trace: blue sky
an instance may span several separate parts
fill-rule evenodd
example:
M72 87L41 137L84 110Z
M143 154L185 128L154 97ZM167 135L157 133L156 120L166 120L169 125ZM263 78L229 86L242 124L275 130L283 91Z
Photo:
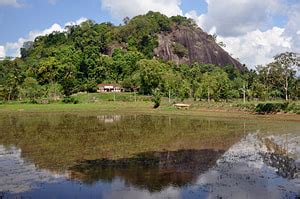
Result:
M6 6L0 7L0 24L1 28L0 37L0 44L4 44L7 42L15 42L18 38L26 36L30 31L35 30L42 30L50 26L55 23L64 24L69 21L75 21L81 17L85 17L99 22L111 20L109 15L105 10L101 10L101 6L99 0L65 0L57 1L54 5L47 0L30 0L32 1L27 1L23 7L18 8L11 6Z
M202 29L212 34L217 33L219 40L225 42L227 51L234 56L251 67L269 62L275 54L284 51L300 51L300 24L298 21L298 15L300 18L300 0L229 0L225 1L221 0L120 0L14 0L0 0L0 56L17 56L19 53L18 49L24 41L31 40L36 36L46 34L54 30L62 31L66 23L73 22L73 23L80 22L84 19L90 19L100 22L110 21L116 24L120 24L125 16L131 17L138 14L142 14L150 10L159 11L169 16L178 14L193 18Z
M13 42L24 36L33 30L42 30L49 27L55 23L62 24L62 25L70 21L75 21L80 18L83 17L94 20L97 22L111 21L116 24L118 24L122 21L112 17L107 10L101 9L101 2L98 0L49 0L24 0L19 2L21 2L22 6L17 8L13 6L4 6L0 7L0 24L1 28L0 33L0 45L3 45L7 42ZM185 13L196 8L200 12L206 11L206 3L203 1L199 3L199 0L189 0L189 2L185 1L182 2L182 9Z

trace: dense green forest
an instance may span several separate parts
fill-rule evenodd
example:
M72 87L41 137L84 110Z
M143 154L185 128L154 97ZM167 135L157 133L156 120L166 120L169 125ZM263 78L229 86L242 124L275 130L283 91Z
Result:
M157 33L170 31L172 26L196 26L192 20L179 16L169 18L159 13L149 12L148 14L135 17L131 19L125 17L123 25L115 26L110 23L104 23L98 24L90 20L86 21L79 25L66 27L66 32L54 32L48 35L38 37L32 42L26 42L21 50L21 57L13 60L6 59L0 62L0 101L4 102L9 100L32 101L39 99L57 99L64 96L68 96L80 92L96 92L98 83L117 83L130 90L135 90L144 95L152 95L169 96L180 99L191 98L198 100L225 100L245 97L249 100L256 99L264 100L277 99L300 99L300 79L296 75L296 70L293 66L300 65L294 53L284 53L274 57L274 62L264 66L258 66L257 70L241 71L231 66L219 66L197 63L190 65L180 65L170 62L164 62L153 56L153 50L158 46ZM186 50L179 47L175 48L178 55L182 54Z

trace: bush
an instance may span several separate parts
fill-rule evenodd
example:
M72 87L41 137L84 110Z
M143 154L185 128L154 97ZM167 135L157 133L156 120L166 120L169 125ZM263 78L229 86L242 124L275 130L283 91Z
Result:
M292 103L288 104L288 105L286 109L286 112L288 112L300 114L300 104Z
M173 52L181 58L182 58L188 55L188 49L181 44L180 43L176 43L174 44L173 45Z
M19 103L24 104L39 104L38 100L26 98L19 101L21 102Z
M242 103L241 103L234 105L240 109L240 110L249 111L255 111L256 109L256 105L253 103L244 103L246 104Z
M154 107L152 108L156 108L155 109L159 107L161 102L161 93L159 89L155 89L153 92L153 95L152 102L154 102Z
M288 106L288 103L260 103L256 106L255 111L257 113L262 114L266 114L275 113L283 111L285 112Z
M75 98L71 97L65 97L62 102L68 104L78 104L79 102L79 100Z

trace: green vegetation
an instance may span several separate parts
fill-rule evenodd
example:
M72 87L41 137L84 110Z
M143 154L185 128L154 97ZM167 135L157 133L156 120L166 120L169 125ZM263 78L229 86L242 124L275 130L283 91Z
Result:
M156 89L153 93L153 97L152 100L154 103L154 108L158 108L160 106L161 100L161 95L160 90Z
M266 113L274 113L278 112L283 111L287 108L288 104L286 103L261 103L256 106L256 110L255 110L256 112L261 114Z
M182 102L191 105L187 110L183 110L177 109L174 105L174 103L179 102L181 99L161 97L161 93L155 91L154 96L146 96L133 93L80 93L74 94L69 97L57 102L38 104L18 102L13 101L9 103L0 104L0 113L21 112L67 112L90 111L112 111L135 112L151 114L169 114L209 116L210 115L223 117L234 114L239 117L245 117L250 114L264 114L269 113L274 114L278 112L289 113L290 117L294 117L294 119L300 118L294 114L300 114L300 102L298 101L287 103L283 100L262 102L264 101L255 101L243 103L241 100L233 100L229 102L221 101L210 102L204 101L194 101L192 98L186 99ZM282 104L283 108L279 108L271 111L264 111L256 107L262 107L262 104L278 104ZM156 109L153 108L157 101ZM284 118L290 118L285 114Z
M239 103L235 105L234 106L241 110L243 110L253 112L260 114L273 114L281 112L282 113L289 113L300 114L300 103L298 102L294 102L288 103L290 102L276 101L270 102L272 101L268 102L254 102L244 103L246 104Z
M72 97L67 97L63 99L62 102L68 104L78 104L79 100Z
M81 103L72 98L74 94L82 92L95 93L97 89L96 84L101 83L118 83L128 90L137 91L139 95L149 96L154 95L155 108L160 105L159 96L182 100L193 98L196 101L206 101L225 102L242 98L246 101L258 100L263 101L286 99L284 100L298 100L300 96L300 79L296 75L296 70L293 66L300 65L294 53L284 53L276 56L273 63L258 67L256 71L241 71L231 66L222 67L213 65L195 63L191 65L178 65L172 62L164 62L153 56L153 50L158 46L157 33L170 31L177 26L196 27L195 23L190 19L179 16L169 18L159 13L149 12L148 14L135 17L131 19L124 19L124 25L115 26L110 23L104 23L98 24L90 20L86 21L79 25L66 27L66 33L54 32L48 35L37 37L34 42L26 42L21 50L22 57L11 60L6 59L0 62L0 103L7 103L14 100L24 103L56 103L60 101L67 103ZM176 43L172 46L174 52L182 57L186 56L188 51L182 44ZM136 101L135 97L124 97L123 101ZM159 90L159 94L154 92Z
M173 49L174 53L178 55L178 56L182 58L183 57L187 56L188 54L188 50L182 45L178 43L174 43L176 44L173 44Z

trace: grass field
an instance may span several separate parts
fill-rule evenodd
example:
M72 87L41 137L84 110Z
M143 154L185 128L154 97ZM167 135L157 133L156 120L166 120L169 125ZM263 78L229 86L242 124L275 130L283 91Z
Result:
M245 108L259 102L248 102L244 105L241 101L225 102L209 102L195 101L191 99L186 100L182 103L192 104L188 110L182 109L176 109L172 104L179 101L172 99L170 104L167 98L162 98L161 106L157 109L153 109L153 104L150 96L141 96L130 93L122 93L114 94L110 93L108 94L78 94L71 97L78 99L79 104L65 104L61 102L57 102L48 104L26 104L18 102L5 103L0 105L0 113L21 112L85 112L89 111L104 112L139 113L147 114L172 115L174 114L178 115L201 116L223 117L238 118L261 118L270 119L291 120L300 121L300 115L294 114L282 114L284 113L269 115L257 115ZM300 102L293 102L298 105Z

